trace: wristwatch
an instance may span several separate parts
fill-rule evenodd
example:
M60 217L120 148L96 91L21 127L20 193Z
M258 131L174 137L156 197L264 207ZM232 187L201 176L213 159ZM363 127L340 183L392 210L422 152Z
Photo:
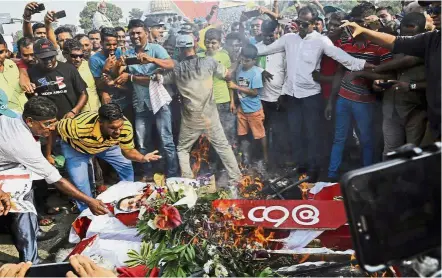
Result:
M412 90L416 90L417 86L417 84L415 83L409 83L409 89Z

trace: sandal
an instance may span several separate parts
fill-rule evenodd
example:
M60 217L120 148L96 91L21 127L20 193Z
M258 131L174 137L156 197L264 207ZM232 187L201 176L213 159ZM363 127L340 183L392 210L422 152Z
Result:
M61 213L62 211L63 210L58 207L47 207L45 210L45 214L50 215L57 215Z
M39 226L49 226L53 224L55 223L53 222L55 222L53 218L47 217L48 218L44 217L41 217L39 220Z

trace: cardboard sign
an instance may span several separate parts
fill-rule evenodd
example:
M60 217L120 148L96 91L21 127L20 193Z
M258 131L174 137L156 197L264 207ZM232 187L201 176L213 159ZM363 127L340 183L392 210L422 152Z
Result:
M260 226L264 228L275 229L314 229L327 230L336 229L345 224L347 220L344 205L342 201L327 201L305 200L217 200L212 203L213 208L222 207L224 208L233 206L242 210L245 219L235 221L235 224L241 226Z

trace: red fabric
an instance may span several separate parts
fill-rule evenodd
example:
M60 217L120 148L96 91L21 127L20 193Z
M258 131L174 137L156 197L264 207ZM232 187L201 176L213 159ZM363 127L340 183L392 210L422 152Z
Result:
M117 268L117 272L119 273L118 277L146 277L146 273L150 270L144 266L141 265L136 267L131 268L127 267L123 267ZM150 274L149 277L159 277L159 270L158 268L154 268Z
M308 195L309 200L325 200L323 201L330 200L334 200L334 197L341 196L342 196L339 183L337 183L330 186L324 187L321 191L316 194L309 193L309 197Z
M86 247L91 246L94 242L97 237L98 239L98 235L95 235L91 237L91 238L83 240L75 246L75 247L67 257L68 258L73 255L77 254L81 254L86 248Z
M21 59L13 59L13 60L16 64L19 69L23 69L27 70L28 69L28 65Z
M337 62L333 59L325 55L323 55L321 62L321 69L320 71L321 75L326 76L331 76L335 75L338 66L338 62ZM323 96L327 100L330 96L332 87L332 83L325 82L321 83L321 84ZM333 42L335 46L340 48L342 43L341 40L336 40L338 41Z
M171 2L181 11L184 16L192 20L196 18L201 17L206 18L206 16L210 13L212 6L217 5L219 5L219 1L188 1L176 0ZM215 13L212 18L210 22L215 22L217 19L217 13Z
M85 238L88 228L91 223L91 219L90 219L87 217L80 217L82 218L77 218L72 224L72 226L75 231L80 238L81 239Z

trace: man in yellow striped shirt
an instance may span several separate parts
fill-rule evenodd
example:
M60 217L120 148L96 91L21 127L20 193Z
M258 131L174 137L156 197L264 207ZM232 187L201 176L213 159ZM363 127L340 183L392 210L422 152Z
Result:
M96 156L112 165L117 172L121 180L130 181L134 181L134 173L131 161L143 163L157 160L162 157L157 155L158 151L143 155L136 150L133 141L133 129L131 124L123 115L121 108L116 104L110 103L100 107L98 113L94 112L83 112L72 118L64 119L59 122L56 128L62 139L61 149L66 161L66 167L72 181L78 189L87 195L92 196L88 175L88 162L92 156ZM78 210L82 211L88 207L84 203L77 201Z

